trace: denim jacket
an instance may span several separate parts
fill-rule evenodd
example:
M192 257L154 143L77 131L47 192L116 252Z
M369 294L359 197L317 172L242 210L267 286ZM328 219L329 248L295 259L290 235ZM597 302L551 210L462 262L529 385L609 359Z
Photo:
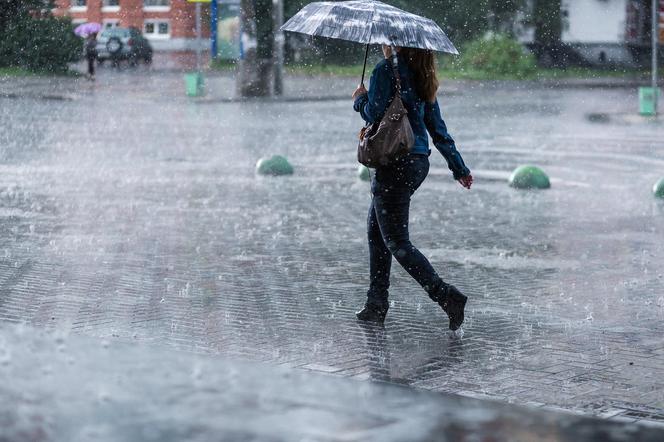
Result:
M418 97L413 85L414 81L405 59L399 56L399 72L401 79L402 91L401 98L408 112L408 117L415 136L415 143L410 153L417 154L430 155L429 142L427 131L431 135L434 145L447 161L449 169L453 172L454 180L469 175L470 171L466 166L460 154L457 150L453 139L448 132L445 122L442 118L439 105L437 100L432 103L427 102ZM367 123L379 122L387 109L396 91L396 81L390 61L386 59L378 63L371 76L369 94L364 94L356 98L354 105L354 110L359 113Z

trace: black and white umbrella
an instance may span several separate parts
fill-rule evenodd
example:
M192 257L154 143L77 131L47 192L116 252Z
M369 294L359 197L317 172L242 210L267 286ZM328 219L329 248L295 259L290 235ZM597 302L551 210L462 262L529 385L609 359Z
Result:
M459 53L445 33L433 20L416 15L376 0L356 0L337 2L314 2L307 5L281 27L281 30L350 41L367 44L367 54L365 54L365 68L370 43L425 49L455 54Z

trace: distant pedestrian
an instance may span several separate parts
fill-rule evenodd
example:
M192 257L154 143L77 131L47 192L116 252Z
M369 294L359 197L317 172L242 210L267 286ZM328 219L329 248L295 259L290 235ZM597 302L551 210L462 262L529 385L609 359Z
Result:
M85 55L87 60L88 66L88 71L87 75L88 79L94 81L95 79L95 62L97 58L97 33L92 33L86 38L85 47Z
M356 314L361 321L383 322L389 308L388 293L392 255L402 266L426 291L431 299L439 304L449 317L449 328L456 331L464 321L464 310L467 299L457 288L443 281L423 254L410 242L408 226L410 198L428 175L430 150L427 132L431 135L435 147L445 158L454 177L463 187L470 189L473 179L443 121L436 97L439 84L436 73L435 59L432 51L408 48L397 48L398 58L398 70L401 80L402 97L415 137L415 143L409 154L375 170L371 184L372 199L368 217L368 232L370 276L370 284L364 308ZM397 90L396 79L390 59L392 52L390 46L383 46L384 60L377 65L372 73L369 92L361 84L353 94L354 108L367 123L379 122Z

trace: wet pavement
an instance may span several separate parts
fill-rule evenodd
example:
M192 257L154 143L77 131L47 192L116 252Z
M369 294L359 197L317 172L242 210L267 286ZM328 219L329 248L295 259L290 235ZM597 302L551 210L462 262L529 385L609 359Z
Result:
M4 340L0 361L0 441L152 441L169 442L226 440L233 441L467 441L524 442L535 441L660 442L664 434L664 429L593 419L576 415L526 408L450 395L444 395L387 383L367 382L256 363L239 362L227 358L193 354L160 347L47 333L22 326L0 326ZM4 376L14 381L4 383Z
M448 125L477 181L469 193L453 181L440 155L433 153L431 175L414 197L411 212L411 237L445 278L470 295L463 340L447 337L444 315L400 268L394 268L390 311L384 328L361 327L352 314L362 304L368 278L364 221L369 201L368 185L356 178L355 138L360 122L347 101L356 79L288 78L287 95L305 100L233 102L234 81L227 75L210 76L205 99L187 99L181 74L101 70L96 83L73 79L0 79L0 321L113 341L120 340L333 374L357 380L379 380L430 390L546 408L570 410L624 422L664 423L664 245L664 205L650 194L653 183L664 175L664 125L636 116L636 92L631 89L552 88L538 83L490 83L444 82L440 99ZM507 175L525 162L540 166L553 178L550 191L520 192L506 186ZM253 171L259 157L278 153L289 157L296 175L285 178L260 178Z

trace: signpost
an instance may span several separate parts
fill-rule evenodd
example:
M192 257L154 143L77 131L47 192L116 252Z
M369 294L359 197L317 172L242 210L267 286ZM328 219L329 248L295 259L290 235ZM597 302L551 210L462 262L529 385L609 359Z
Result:
M652 81L653 105L653 115L657 117L658 109L659 90L658 87L658 48L659 34L658 30L661 1L659 0L652 0Z
M639 87L639 114L646 116L652 116L657 117L658 111L658 104L660 92L658 85L658 45L662 36L658 30L660 26L660 22L664 19L664 0L652 0L651 7L651 49L652 53L651 68L651 83L650 87Z
M284 48L285 44L284 33L280 29L284 22L284 0L273 0L274 29L276 30L275 40L276 50L276 62L274 76L274 93L278 96L283 95L283 76L284 54Z

